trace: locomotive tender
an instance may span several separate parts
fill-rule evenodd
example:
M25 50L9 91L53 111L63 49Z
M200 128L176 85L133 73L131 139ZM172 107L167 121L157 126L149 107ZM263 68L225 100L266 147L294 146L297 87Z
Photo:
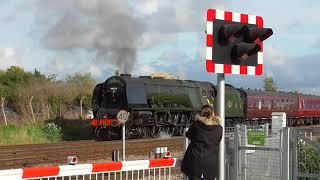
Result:
M93 92L92 102L92 106L94 118L91 122L95 136L104 139L110 139L119 138L122 132L121 124L126 121L126 137L145 137L149 136L156 137L163 133L171 135L182 135L184 128L190 125L203 105L211 105L215 107L215 102L217 91L214 85L208 82L155 78L149 76L133 77L128 74L123 74L119 76L113 76L109 78L104 82L96 85ZM237 89L230 85L226 86L225 112L226 126L233 126L238 123L261 123L270 122L272 112L286 112L289 120L287 125L306 124L319 124L320 112L320 96L315 96L282 92L270 92L258 90L242 89Z

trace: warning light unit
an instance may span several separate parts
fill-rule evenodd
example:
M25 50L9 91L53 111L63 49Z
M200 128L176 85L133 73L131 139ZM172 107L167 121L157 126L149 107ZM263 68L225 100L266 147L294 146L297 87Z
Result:
M269 38L273 33L272 28L263 28L263 18L259 16L250 15L218 10L212 9L207 10L206 50L206 71L212 73L232 74L249 75L263 75L263 41Z

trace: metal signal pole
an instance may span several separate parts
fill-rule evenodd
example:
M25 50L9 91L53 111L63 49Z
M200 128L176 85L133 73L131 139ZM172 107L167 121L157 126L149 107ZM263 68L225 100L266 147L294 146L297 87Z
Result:
M225 135L224 137L225 131L225 74L217 74L218 93L218 97L217 99L218 103L217 107L218 115L221 119L221 125L223 130L222 134L222 138L219 147L219 180L225 180Z
M126 123L123 123L122 128L122 159L124 162L126 158L125 145L125 140L126 142L125 138L125 133L126 135L125 130L126 132L125 127L126 129L125 124Z

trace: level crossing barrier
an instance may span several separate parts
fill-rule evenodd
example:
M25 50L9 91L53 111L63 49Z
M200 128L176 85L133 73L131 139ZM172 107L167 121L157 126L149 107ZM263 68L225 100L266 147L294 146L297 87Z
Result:
M133 161L111 162L106 163L86 164L66 165L50 167L27 168L19 169L4 170L0 170L0 180L27 180L34 179L75 180L139 180L137 179L148 180L162 179L165 180L176 180L181 179L181 175L179 171L174 168L179 165L180 160L173 158L169 158L167 159L139 160Z

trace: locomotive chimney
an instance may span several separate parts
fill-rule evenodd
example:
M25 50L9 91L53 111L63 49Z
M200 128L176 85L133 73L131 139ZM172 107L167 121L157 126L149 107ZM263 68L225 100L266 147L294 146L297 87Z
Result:
M131 77L131 74L120 74L121 77Z
M115 69L115 73L114 74L115 76L119 76L120 74L120 73L119 69Z

